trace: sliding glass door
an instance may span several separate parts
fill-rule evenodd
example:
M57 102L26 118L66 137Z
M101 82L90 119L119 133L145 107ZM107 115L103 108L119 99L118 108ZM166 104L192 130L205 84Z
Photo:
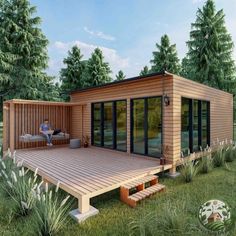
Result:
M159 157L161 155L162 135L162 97L151 97L149 98L144 98L132 99L131 104L131 113L132 117L131 124L131 149L133 153L147 155L155 157Z
M126 101L117 101L116 104L116 148L117 150L126 151L127 149L127 112Z
M184 155L187 155L189 148L190 142L189 144L190 130L190 123L189 125L190 119L190 99L184 98L182 98L182 102L181 117L181 143L182 151Z
M148 103L147 102L148 107L147 112L148 112L147 116L148 130L148 155L153 156L158 156L161 154L162 136L162 122L161 105L162 101L161 98L149 98L147 99Z
M101 136L101 104L99 103L95 103L97 104L93 104L93 122L92 120L93 124L93 141L94 145L96 145L100 146L101 144L101 139L102 141Z
M106 102L105 104L104 102L103 122L104 122L103 126L104 138L104 147L114 148L113 147L113 118L114 120L113 113L113 103L111 102Z
M208 137L207 138L208 130L208 114L207 103L206 101L202 101L201 110L202 110L201 119L201 129L202 141L201 146L202 144L202 148L206 148L206 147L208 143L207 141Z
M145 121L144 123L145 117L144 118L145 108L145 100L143 99L136 99L134 100L133 101L133 126L132 124L133 130L133 152L143 154L145 154Z
M210 103L206 101L197 100L185 98L182 98L181 113L181 150L184 155L187 155L188 152L196 152L202 149L206 148L207 145L210 146Z
M200 122L199 117L200 119L199 114L199 104L198 100L193 100L193 105L192 103L193 109L192 108L193 112L193 123L192 121L193 125L193 151L198 151L199 149L199 138L198 140L199 134L199 120Z
M94 145L124 151L126 151L127 147L127 130L126 132L127 123L126 119L127 113L126 102L127 101L123 100L121 101L101 102L92 104L92 131L91 135L92 139L92 145Z

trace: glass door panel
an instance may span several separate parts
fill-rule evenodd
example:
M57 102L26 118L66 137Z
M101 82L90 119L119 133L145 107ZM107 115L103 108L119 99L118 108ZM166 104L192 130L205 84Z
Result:
M119 150L126 151L127 149L127 114L126 109L127 111L126 105L126 101L117 101L116 104L116 148Z
M193 100L193 151L197 151L199 150L198 139L199 141L198 134L198 111L199 113L198 109L199 105L198 107L198 100Z
M101 144L101 103L95 103L97 104L93 104L93 141L94 145L96 145L100 146Z
M148 98L148 107L147 111L148 127L148 155L153 156L160 156L162 147L162 112L161 114L162 106L162 100L159 96L154 98Z
M144 121L145 123L144 116L144 108L145 100L143 99L134 99L133 102L133 152L141 154L145 154L145 140Z
M111 102L107 102L105 103L104 104L104 137L104 146L107 147L112 148L113 146L113 103Z
M189 128L190 130L189 121L189 114L190 116L189 106L190 100L186 98L182 98L181 116L181 150L184 155L186 155L188 154L189 146Z

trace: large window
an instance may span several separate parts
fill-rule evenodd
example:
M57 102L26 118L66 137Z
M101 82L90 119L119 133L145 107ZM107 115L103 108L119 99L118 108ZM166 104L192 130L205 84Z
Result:
M131 113L132 117L131 122L131 151L138 154L142 154L151 156L155 157L159 157L161 155L162 141L162 97L151 97L149 98L143 98L133 99L131 102Z
M127 147L127 130L126 132L127 124L127 117L126 119L127 114L126 101L121 100L123 101L101 102L92 104L92 145L100 146L123 151L126 151Z
M127 147L127 114L126 101L117 101L116 104L116 149L124 151L126 151Z
M189 148L190 144L189 146L190 124L189 125L190 117L190 99L184 98L182 98L182 102L181 119L181 145L183 154L186 155L188 152Z
M104 146L106 147L113 148L113 115L113 103L111 102L108 102L104 103L104 113L103 111L104 117L104 130L103 128L104 134Z
M145 133L144 114L145 100L143 99L137 99L133 100L133 126L132 124L133 130L133 152L143 154L145 154Z
M95 104L94 103L93 110L93 143L96 145L101 145L101 104L99 103Z
M210 103L206 101L196 100L192 99L182 98L181 113L181 149L183 154L185 155L189 152L195 152L200 150L201 146L203 150L207 145L210 146Z

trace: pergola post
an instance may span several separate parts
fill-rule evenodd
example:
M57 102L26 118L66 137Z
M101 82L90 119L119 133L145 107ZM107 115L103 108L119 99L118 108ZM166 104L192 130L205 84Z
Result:
M10 135L10 149L11 153L13 153L15 148L15 106L13 102L11 102L10 105L10 125L9 123L10 130L9 135L10 133L9 137Z

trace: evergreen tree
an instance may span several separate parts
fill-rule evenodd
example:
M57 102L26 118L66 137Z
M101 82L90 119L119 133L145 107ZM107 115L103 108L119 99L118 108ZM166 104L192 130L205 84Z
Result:
M233 59L232 60L233 43L230 35L227 31L224 20L225 16L223 10L216 11L215 5L213 0L208 0L205 4L202 9L197 9L197 17L195 23L192 24L192 30L190 33L190 39L187 43L189 50L188 52L189 64L191 68L191 79L207 84L214 87L228 91L232 91L233 86L235 83L235 65Z
M126 77L122 70L118 71L118 74L116 76L116 81L120 81L125 79Z
M144 66L139 75L142 76L148 75L150 73L149 70L148 66Z
M68 57L63 60L63 62L66 66L66 68L62 68L60 72L60 79L62 83L61 86L61 91L62 97L63 99L68 101L69 99L69 93L74 90L81 88L84 88L84 84L82 74L85 68L85 64L81 60L83 56L80 51L80 50L77 46L73 46L71 50L71 51L68 52Z
M188 78L190 79L192 75L192 71L189 59L186 57L185 56L182 60L181 64L181 68L180 75L183 77Z
M110 75L111 71L108 63L104 62L104 57L101 50L98 48L96 48L92 54L90 59L87 62L86 69L84 72L83 79L84 77L85 86L88 87L95 86L111 82L111 78Z
M0 60L0 88L3 93L5 92L5 99L17 98L32 99L43 99L45 96L49 99L56 99L53 89L52 77L48 77L44 71L45 71L48 62L47 51L47 47L48 41L39 27L41 20L39 17L35 16L36 8L30 5L29 0L1 0L0 7L0 49L1 53ZM46 95L42 94L52 91L53 92ZM49 87L45 91L45 87Z
M180 70L179 60L178 57L176 49L176 45L174 44L171 45L170 42L169 37L166 35L165 35L161 37L161 43L159 44L157 43L156 45L157 51L154 51L153 54L153 59L150 61L152 65L151 70L151 72L159 72L164 70L175 74L179 74Z

